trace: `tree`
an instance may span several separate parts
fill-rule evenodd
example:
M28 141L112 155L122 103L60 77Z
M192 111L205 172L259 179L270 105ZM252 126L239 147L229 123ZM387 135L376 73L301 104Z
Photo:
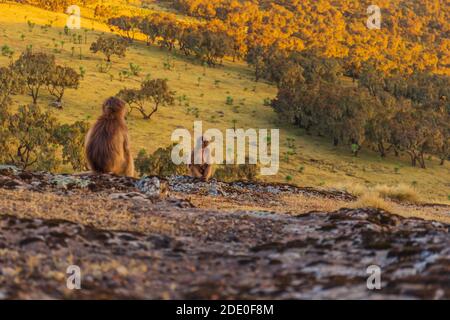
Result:
M373 97L374 101L373 113L369 118L366 128L366 137L376 148L382 158L386 157L389 149L397 146L395 140L392 135L392 123L393 119L399 110L398 109L398 105L396 100L393 96L386 92L381 92L378 97Z
M171 52L175 47L175 43L180 37L181 33L181 29L175 17L171 15L164 16L157 22L158 30L158 36L160 37L159 44L161 48L166 48Z
M101 52L105 55L107 62L111 62L111 58L114 54L119 57L124 58L126 53L127 47L127 43L122 40L115 37L101 35L96 41L91 44L90 50L94 53Z
M198 46L194 46L193 50L198 58L203 62L210 66L214 66L220 64L225 55L231 52L232 44L232 39L224 32L215 32L208 30L208 27L199 30L198 36L199 38Z
M158 111L159 106L173 105L175 97L175 93L169 89L166 79L155 79L153 80L145 80L141 85L141 89L124 89L119 92L117 96L126 102L130 106L130 110L136 109L140 112L144 119L149 120L154 113ZM147 112L147 105L149 105L150 110Z
M196 27L189 27L184 29L180 38L180 49L187 55L194 54L200 60L210 66L214 66L221 62L221 61L226 54L231 52L232 40L225 32L221 31L214 32L208 29L208 26L198 26Z
M264 48L261 46L254 46L250 47L246 56L246 61L249 65L253 67L255 71L255 80L257 83L262 76L263 76L264 60Z
M108 19L108 23L114 31L114 28L117 29L120 35L129 42L133 42L141 20L141 18L135 16L131 17L127 16L122 16L118 17L115 17Z
M55 63L55 59L53 55L49 55L41 52L33 53L31 49L27 49L14 64L14 70L24 81L28 89L33 101L33 105L37 103L41 88L47 84L56 66Z
M393 137L398 143L399 148L409 154L411 160L411 164L414 168L418 163L421 168L426 168L424 154L437 149L443 144L443 137L436 122L436 115L430 106L425 106L414 104L409 100L403 100L402 109L396 115L393 120Z
M66 89L70 88L73 89L78 89L80 81L80 75L73 69L69 67L57 66L56 67L53 72L50 76L47 83L47 87L51 95L55 97L58 106L62 107L62 99Z
M154 43L159 34L159 30L152 16L148 16L141 20L139 24L139 30L146 36L146 40L147 46Z
M9 105L11 101L10 96L21 91L24 85L23 80L17 73L15 73L13 68L9 67L1 67L0 70L0 109L5 108Z

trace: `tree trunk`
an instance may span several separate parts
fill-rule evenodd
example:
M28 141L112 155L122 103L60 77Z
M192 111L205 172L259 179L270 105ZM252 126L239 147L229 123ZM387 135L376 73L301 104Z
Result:
M335 137L333 139L333 144L335 147L338 146L339 142L339 139Z
M386 156L386 152L385 148L383 144L384 143L380 141L378 144L378 151L379 151L382 158L385 158Z
M422 169L426 169L425 161L424 158L424 154L422 153L420 153L418 157L418 159L420 166Z
M39 88L35 89L36 90L32 89L31 94L34 106L35 105L36 105L38 100L39 92Z
M397 147L394 146L394 153L396 157L399 157L399 153Z
M417 157L413 152L409 152L411 160L411 163L412 167L416 167Z

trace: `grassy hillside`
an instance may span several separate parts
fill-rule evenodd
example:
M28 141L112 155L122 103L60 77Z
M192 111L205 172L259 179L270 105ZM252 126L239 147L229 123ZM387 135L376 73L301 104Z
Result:
M146 46L144 42L136 41L129 50L125 59L113 58L113 66L109 73L100 73L98 67L104 56L89 53L89 45L103 32L109 32L107 26L89 18L89 12L82 20L82 29L78 33L87 39L87 44L76 45L62 32L67 18L65 14L45 11L38 8L15 4L0 4L0 46L7 45L15 51L14 60L30 44L35 49L55 54L58 63L67 65L77 70L81 67L87 72L78 90L68 90L65 96L65 109L54 111L56 117L63 122L86 120L92 121L99 115L101 102L125 87L133 88L138 86L141 80L148 75L153 78L167 78L178 99L175 106L164 107L149 121L141 119L138 113L132 114L128 119L134 153L143 148L152 151L159 147L169 145L171 132L178 127L192 128L193 120L202 120L205 128L212 127L221 129L232 128L234 119L238 128L279 128L276 116L271 108L263 105L264 98L274 98L277 88L267 83L255 83L250 69L242 62L225 61L224 67L204 68L195 61L178 54L172 54L153 46ZM396 158L392 156L382 160L378 155L368 150L363 150L358 158L352 157L349 150L344 147L333 147L330 141L316 137L307 136L299 129L281 126L281 154L288 149L287 139L294 139L296 155L281 160L281 168L277 176L262 178L269 181L285 181L304 186L342 187L347 186L403 183L414 186L426 201L450 203L450 163L440 167L437 158L427 161L428 166L426 170L411 167L407 158ZM129 68L130 62L139 65L142 70L140 76L120 80L119 71ZM14 99L15 105L29 102L31 98L17 95ZM40 102L45 108L52 99L44 93ZM11 63L8 57L0 56L0 67ZM28 20L37 24L31 31L28 25ZM233 97L233 105L226 104L227 97ZM54 53L55 43L60 51ZM46 29L42 27L47 24L52 24ZM76 48L72 58L72 47ZM166 68L167 63L171 65L170 70ZM81 47L81 60L78 54Z

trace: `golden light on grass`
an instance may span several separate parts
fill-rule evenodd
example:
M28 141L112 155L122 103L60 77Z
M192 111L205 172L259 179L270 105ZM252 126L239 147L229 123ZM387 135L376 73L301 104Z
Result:
M339 184L333 187L335 189L345 191L359 198L368 195L369 198L376 196L382 199L389 200L396 202L410 204L419 204L424 202L419 195L419 194L415 187L408 185L404 183L399 183L401 184L391 185L381 184L373 186L368 186L360 184Z
M418 194L415 188L411 186L402 183L394 186L382 185L377 185L374 189L379 195L381 198L388 199L400 202L404 202L409 203L418 204L421 202Z
M378 192L368 192L359 197L357 201L351 204L351 207L356 208L373 208L383 210L389 212L394 212L394 208L392 204L388 201L382 198Z

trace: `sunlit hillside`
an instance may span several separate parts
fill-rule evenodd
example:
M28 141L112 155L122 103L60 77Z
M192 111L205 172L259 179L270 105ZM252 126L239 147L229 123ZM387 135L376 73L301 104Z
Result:
M273 110L264 100L275 98L277 86L264 81L255 82L253 72L245 62L227 57L223 66L209 67L200 65L195 59L185 56L177 50L170 52L153 45L147 46L141 35L128 50L125 58L112 57L112 69L102 73L103 55L90 52L90 45L103 33L111 33L110 28L98 19L94 19L92 9L82 9L81 29L76 33L82 37L82 44L73 44L72 37L64 34L64 26L67 20L67 14L43 10L36 7L14 3L0 3L0 48L6 45L14 51L12 57L0 56L0 67L6 66L19 57L27 47L53 54L59 64L69 66L85 75L78 90L67 90L62 111L48 106L53 99L44 91L39 103L42 107L51 110L61 122L71 123L77 120L88 120L91 124L101 112L101 104L104 99L117 93L124 88L137 88L144 78L167 78L170 88L176 92L175 105L163 107L149 120L145 120L136 112L127 117L134 154L143 148L150 152L169 145L172 131L177 128L192 128L194 120L202 120L204 128L281 128L281 168L276 176L261 178L272 182L287 182L302 186L349 188L356 185L373 186L379 184L396 185L402 183L415 188L425 202L450 203L450 165L448 160L443 166L439 165L439 159L433 156L427 159L427 169L412 168L406 155L398 157L391 155L382 160L378 154L364 147L358 157L353 157L348 146L341 145L335 148L329 139L305 134L304 130L282 124ZM117 8L119 14L135 10L145 13L170 9L151 2L146 9L139 8L138 3L122 4ZM125 76L122 71L130 69L130 63L140 67L139 76ZM14 106L30 103L30 97L22 95L13 96ZM177 13L180 19L195 19ZM343 79L351 84L351 79ZM65 166L64 171L71 170Z

